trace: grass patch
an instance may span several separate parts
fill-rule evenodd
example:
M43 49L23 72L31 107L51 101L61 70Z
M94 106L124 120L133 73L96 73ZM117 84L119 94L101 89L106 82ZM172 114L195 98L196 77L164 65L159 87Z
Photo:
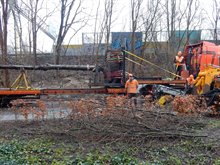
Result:
M28 141L22 141L14 140L10 142L6 142L2 141L0 144L0 164L8 164L12 165L23 164L49 164L47 163L54 164L68 164L69 160L67 156L65 156L65 152L64 147L60 148L54 148L54 144L53 142L40 139L37 139Z
M15 140L9 142L1 140L0 145L0 164L4 165L37 164L68 165L68 164L85 165L103 165L107 164L112 165L119 165L123 164L128 165L151 165L155 164L160 165L169 165L173 164L177 165L188 164L209 164L220 165L220 158L213 153L218 153L218 148L214 148L211 144L207 144L200 139L188 140L183 140L175 143L171 145L168 143L161 146L155 146L147 147L141 146L137 147L133 146L133 147L126 144L118 144L118 146L107 145L96 147L89 147L85 150L81 150L78 144L78 149L75 145L68 145L55 142L50 140L36 139L23 141ZM81 144L84 148L83 144Z
M212 119L214 120L209 121L207 125L209 129L210 128L220 128L220 120L216 120Z
M72 146L61 145L52 141L40 139L33 139L35 140L25 141L14 140L9 142L7 141L0 141L0 165L12 165L35 164L39 164L66 165L70 164L87 165L91 165L95 164L100 165L110 164L115 165L124 164L135 165L139 164L136 158L130 156L126 153L118 154L113 154L107 151L101 152L98 150L91 150L89 149L83 153L80 152L80 149L77 149ZM81 155L75 156L77 154ZM72 152L75 151L76 153Z
M137 162L139 161L135 158L125 153L118 154L106 153L101 153L100 151L96 150L91 152L90 152L84 156L79 156L73 160L73 164L82 165L103 165L107 164L112 165L120 165L124 164L129 165L135 165L144 164L139 162Z
M195 139L193 140L184 140L179 143L178 143L173 146L164 146L163 148L159 149L155 149L151 150L151 149L147 152L149 156L148 158L150 163L157 164L176 164L174 165L190 164L194 165L199 164L205 164L203 165L209 164L213 164L219 163L219 158L217 154L214 154L218 152L218 149L214 147L210 144L208 144L204 142L200 139Z

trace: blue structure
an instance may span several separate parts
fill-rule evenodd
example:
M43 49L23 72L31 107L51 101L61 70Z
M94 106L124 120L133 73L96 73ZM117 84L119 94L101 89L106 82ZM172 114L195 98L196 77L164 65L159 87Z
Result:
M200 42L201 40L201 30L188 30L189 38L189 44L195 44ZM179 30L175 31L175 37L176 41L180 41L182 42L186 41L187 37L187 33L186 30L180 30L178 31Z
M131 40L132 32L112 32L112 39L111 48L114 49L120 49L121 47L125 47L126 50L130 51L131 49ZM142 38L142 32L135 32L135 53L137 54L141 54Z

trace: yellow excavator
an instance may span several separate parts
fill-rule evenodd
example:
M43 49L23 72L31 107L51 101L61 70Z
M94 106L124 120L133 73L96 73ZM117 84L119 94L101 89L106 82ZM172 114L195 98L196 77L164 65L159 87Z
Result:
M210 66L205 67L203 71L200 71L196 79L195 80L194 85L196 89L196 93L199 94L204 94L211 91L215 90L220 89L220 67L218 66L214 66L208 65Z
M211 106L214 114L220 114L220 102L219 104L220 98L220 67L218 66L213 66L209 65L204 68L204 70L199 72L197 77L194 82L194 93L204 96L207 102L207 106Z

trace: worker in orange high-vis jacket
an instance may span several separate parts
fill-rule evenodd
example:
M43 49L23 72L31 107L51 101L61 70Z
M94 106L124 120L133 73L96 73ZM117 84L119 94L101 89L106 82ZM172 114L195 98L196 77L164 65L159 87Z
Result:
M193 89L195 81L194 76L191 74L186 80L186 94L192 94L193 93Z
M134 78L132 74L129 74L129 78L126 82L125 87L125 91L128 97L129 98L136 97L137 93L138 86L139 84L137 80L135 79Z
M181 75L181 73L183 69L184 62L184 58L181 51L180 50L177 54L177 56L175 56L174 63L175 63L176 75L182 76ZM180 78L178 77L174 78L176 79Z

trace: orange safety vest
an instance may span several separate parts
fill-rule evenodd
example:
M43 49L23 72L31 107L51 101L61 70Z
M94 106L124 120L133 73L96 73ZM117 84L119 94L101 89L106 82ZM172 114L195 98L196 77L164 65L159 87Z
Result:
M137 80L136 81L135 79L131 81L129 80L126 81L125 88L127 91L127 93L137 93L137 89L139 84Z
M185 57L181 56L180 57L178 56L175 57L176 61L176 65L178 66L183 64L180 64L183 62L183 58Z
M194 85L195 79L193 78L188 77L186 80L187 80L187 84L192 87Z

